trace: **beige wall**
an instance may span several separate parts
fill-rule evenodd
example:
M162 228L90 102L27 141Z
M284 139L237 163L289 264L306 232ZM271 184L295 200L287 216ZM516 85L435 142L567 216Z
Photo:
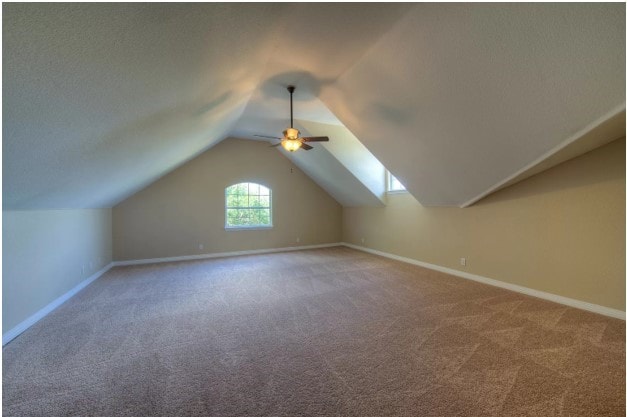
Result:
M3 211L2 319L3 333L5 333L110 263L112 259L111 220L111 209L86 209L80 210L10 211Z
M269 147L268 143L237 139L227 139L209 150L113 208L113 242L115 260L147 259L152 258L319 244L339 242L341 238L341 206L297 168L277 150ZM224 188L238 182L258 182L271 188L273 197L273 228L268 230L225 230Z
M625 307L625 139L620 139L500 191L468 208L424 208L409 194L389 195L387 208L345 208L343 212L343 241L410 258L624 311ZM467 257L467 267L460 266L459 257Z

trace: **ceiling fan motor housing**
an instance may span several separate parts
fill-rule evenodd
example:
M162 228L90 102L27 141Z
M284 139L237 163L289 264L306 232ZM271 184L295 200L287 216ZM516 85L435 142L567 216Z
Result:
M299 138L299 132L297 129L293 128L287 128L283 133L285 139L291 140L295 140Z

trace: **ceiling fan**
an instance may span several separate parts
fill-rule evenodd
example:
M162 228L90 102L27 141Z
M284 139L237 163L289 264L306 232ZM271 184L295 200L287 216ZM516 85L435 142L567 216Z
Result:
M283 131L283 138L261 135L255 135L253 136L264 138L280 140L280 143L271 146L278 146L280 145L289 152L293 152L301 148L305 150L313 149L314 148L305 142L320 142L329 141L329 138L325 136L319 137L300 137L300 133L299 130L293 127L293 112L292 97L295 87L290 85L287 89L290 95L290 127Z

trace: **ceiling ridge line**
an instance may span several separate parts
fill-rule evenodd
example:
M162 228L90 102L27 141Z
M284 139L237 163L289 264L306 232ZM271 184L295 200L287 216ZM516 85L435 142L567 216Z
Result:
M369 55L372 50L373 50L403 21L409 18L410 14L406 12L419 6L416 3L411 5L408 5L406 10L384 31L382 33L374 42L365 49L363 54L362 54L352 62L352 64L348 66L338 74L333 81L335 84L340 79L347 73L357 66L365 57Z
M216 144L233 135L233 130L239 123L244 115L245 115L254 94L259 88L262 83L262 80L268 69L269 64L279 48L281 36L286 30L286 23L282 23L274 32L271 38L271 43L270 52L268 53L264 63L260 68L259 75L256 80L257 82L246 100L246 103L240 115L234 122L227 133L226 137L216 143ZM289 13L287 11L291 9L294 6L292 4L282 12L284 18ZM286 22L290 19L285 18L278 21L282 22Z

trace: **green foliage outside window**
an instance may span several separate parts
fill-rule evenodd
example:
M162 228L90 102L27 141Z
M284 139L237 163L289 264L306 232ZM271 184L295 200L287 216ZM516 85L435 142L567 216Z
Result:
M238 228L255 227L268 227L272 226L271 210L271 190L263 185L252 183L239 183L226 188L225 192L226 204L226 227Z

